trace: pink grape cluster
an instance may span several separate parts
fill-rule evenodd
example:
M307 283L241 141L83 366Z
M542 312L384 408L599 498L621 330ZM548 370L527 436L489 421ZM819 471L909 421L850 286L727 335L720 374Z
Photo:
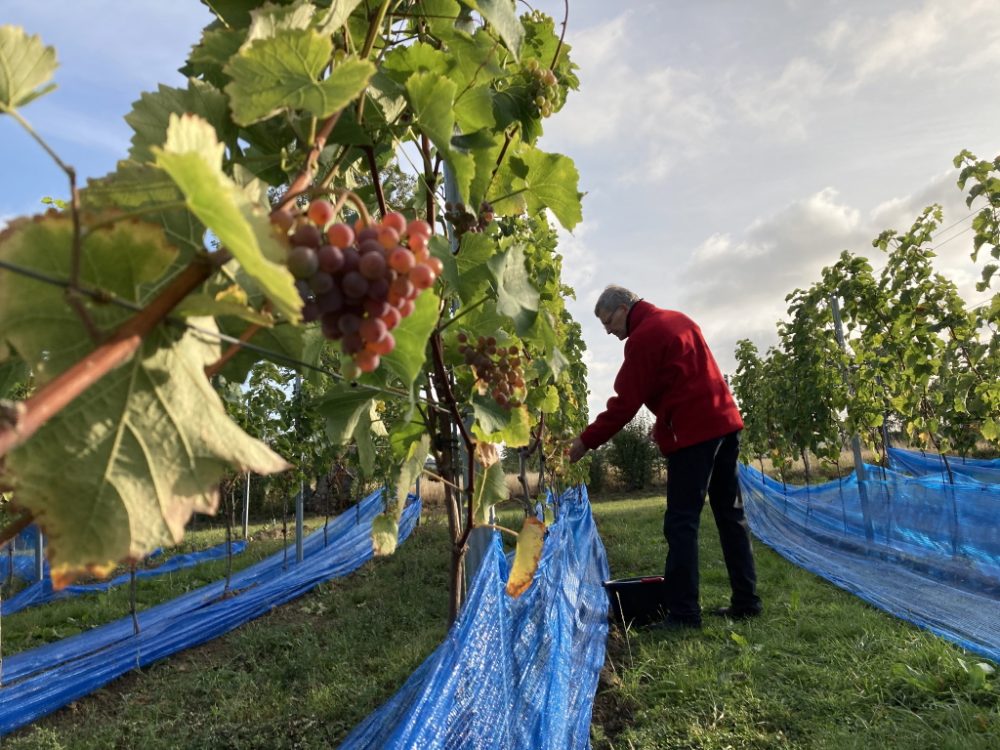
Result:
M443 216L453 227L457 236L460 237L467 232L482 232L495 218L493 207L487 201L481 203L478 215L474 213L461 202L457 203L446 202Z
M380 365L380 357L394 351L395 341L392 330L414 310L416 299L423 290L430 288L443 269L441 261L430 255L428 245L432 227L424 220L409 221L399 212L390 212L380 222L366 225L360 220L352 227L343 223L332 223L335 209L328 200L318 199L311 202L303 215L295 215L283 210L272 214L271 220L289 239L287 263L303 301L303 317L306 322L319 321L325 338L340 341L342 351L351 357L360 372L372 372Z
M520 349L516 346L506 347L498 344L496 338L479 336L474 342L467 332L458 332L457 339L459 344L458 351L463 357L465 363L474 368L478 380L482 382L497 404L503 408L516 408L521 405L524 394L525 384L521 367Z

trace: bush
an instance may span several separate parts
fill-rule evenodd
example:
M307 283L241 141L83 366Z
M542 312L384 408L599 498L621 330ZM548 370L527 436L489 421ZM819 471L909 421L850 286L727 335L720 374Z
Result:
M608 461L616 468L623 487L626 491L640 490L646 488L651 482L661 457L658 448L650 436L651 422L644 413L640 413L612 439L608 453Z

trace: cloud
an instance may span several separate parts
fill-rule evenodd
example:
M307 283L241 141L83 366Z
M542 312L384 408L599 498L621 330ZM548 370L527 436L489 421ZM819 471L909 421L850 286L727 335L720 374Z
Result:
M641 15L626 11L604 24L576 32L573 39L573 59L580 67L580 91L571 94L563 110L545 125L547 135L572 154L585 150L603 150L614 153L617 160L640 165L641 169L623 170L615 177L623 183L660 181L668 174L677 162L703 153L706 139L720 125L715 103L702 76L694 72L668 66L651 66L628 52L644 36Z
M776 78L771 78L760 72L747 73L742 70L729 72L726 90L743 120L782 139L804 139L807 134L807 126L816 113L813 103L824 95L829 76L825 68L813 61L804 57L796 57L788 62Z

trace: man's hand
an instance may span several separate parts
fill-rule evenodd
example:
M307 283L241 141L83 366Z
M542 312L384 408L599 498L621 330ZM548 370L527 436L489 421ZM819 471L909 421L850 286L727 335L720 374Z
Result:
M576 437L571 444L569 452L569 457L570 463L576 463L587 453L588 449L579 437Z

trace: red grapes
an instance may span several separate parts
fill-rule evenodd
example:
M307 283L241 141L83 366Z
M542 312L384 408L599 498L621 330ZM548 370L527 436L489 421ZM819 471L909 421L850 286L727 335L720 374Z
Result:
M506 409L520 406L525 394L525 388L520 351L517 346L500 345L494 337L486 337L480 336L474 339L466 332L462 331L457 334L458 351L463 357L465 364L472 367L483 391L489 393L499 406Z
M319 321L325 338L340 341L341 350L352 357L355 365L360 372L372 372L380 365L380 357L392 352L396 343L391 331L414 310L416 296L432 285L443 269L441 262L429 254L428 246L432 226L422 220L409 221L399 212L391 212L379 223L367 225L360 221L353 227L342 223L333 223L334 211L329 201L318 199L311 202L302 215L295 215L284 209L271 215L272 224L290 241L286 262L304 303L303 317L306 322Z

